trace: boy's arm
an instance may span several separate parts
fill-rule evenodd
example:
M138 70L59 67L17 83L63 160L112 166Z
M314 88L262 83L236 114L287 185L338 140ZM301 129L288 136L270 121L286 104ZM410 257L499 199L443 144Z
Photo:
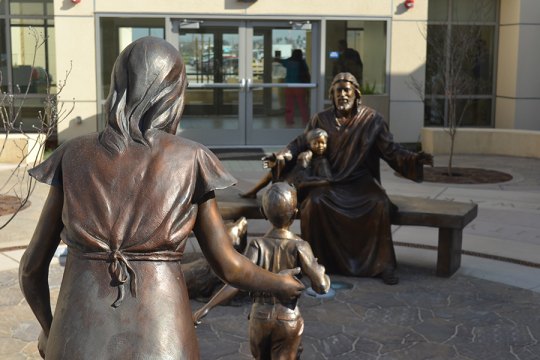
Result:
M325 269L323 265L318 264L317 259L314 255L310 246L306 241L303 241L298 250L299 257L302 274L306 276L310 279L313 290L320 294L324 294L328 292L330 288L330 281L329 277L325 273Z

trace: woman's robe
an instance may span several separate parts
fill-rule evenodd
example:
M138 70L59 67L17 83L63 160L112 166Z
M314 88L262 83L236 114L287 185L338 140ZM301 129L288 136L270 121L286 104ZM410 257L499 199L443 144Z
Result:
M213 190L226 187L236 182L209 150L196 143L158 130L148 132L149 146L131 142L124 152L113 154L98 142L98 134L87 135L64 143L46 161L29 172L36 180L62 188L64 195L62 218L64 228L60 236L69 248L67 261L49 336L47 358L56 359L191 359L199 357L188 296L180 262L189 235L196 221L199 202Z

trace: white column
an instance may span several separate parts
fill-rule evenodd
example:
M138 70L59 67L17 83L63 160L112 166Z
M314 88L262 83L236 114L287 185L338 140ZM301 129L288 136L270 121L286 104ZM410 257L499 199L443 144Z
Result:
M499 43L498 55L495 128L506 128L540 130L540 121L538 117L540 110L540 48L538 40L540 36L540 0L501 0Z
M58 139L60 143L83 134L97 131L96 66L96 46L93 1L82 1L78 4L60 0L54 0L55 24L55 34L57 77L56 81L64 81L65 74L72 69L66 81L66 85L59 96L59 105L67 109L74 105L74 108L70 115L58 124Z
M425 36L427 23L428 1L416 1L413 8L406 10L402 0L394 0L394 7L391 35L388 40L391 44L390 61L390 114L389 118L390 128L397 142L417 142L420 138L420 131L423 126L424 118L424 105L419 95L411 88L412 78L423 84L425 80L426 42Z

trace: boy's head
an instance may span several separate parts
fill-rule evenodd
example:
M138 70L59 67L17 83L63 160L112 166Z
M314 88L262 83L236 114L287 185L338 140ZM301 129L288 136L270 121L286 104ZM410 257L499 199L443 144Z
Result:
M310 149L314 154L318 155L322 155L326 152L328 135L325 130L319 128L315 128L307 133L306 138L309 143Z
M295 188L285 182L278 182L272 184L262 197L262 209L263 214L275 227L280 228L288 227L295 219L297 211L297 194Z

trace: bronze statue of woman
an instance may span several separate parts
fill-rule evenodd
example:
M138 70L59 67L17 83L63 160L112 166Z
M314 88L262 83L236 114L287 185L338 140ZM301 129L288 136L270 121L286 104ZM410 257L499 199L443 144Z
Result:
M204 254L218 276L234 286L255 291L270 291L286 302L297 296L304 287L292 276L273 274L256 266L236 252L227 236L214 196L214 190L230 186L236 181L221 165L215 156L203 146L175 135L182 113L187 82L184 63L178 51L164 40L148 37L133 42L119 56L113 69L110 92L105 107L108 126L104 131L84 136L65 142L46 161L29 172L36 180L52 185L32 239L21 261L20 282L24 294L42 328L38 344L41 355L51 359L126 359L130 358L197 359L199 354L186 287L181 269L180 262L188 236L193 229ZM69 246L68 257L55 311L52 315L47 277L49 265L60 239Z

